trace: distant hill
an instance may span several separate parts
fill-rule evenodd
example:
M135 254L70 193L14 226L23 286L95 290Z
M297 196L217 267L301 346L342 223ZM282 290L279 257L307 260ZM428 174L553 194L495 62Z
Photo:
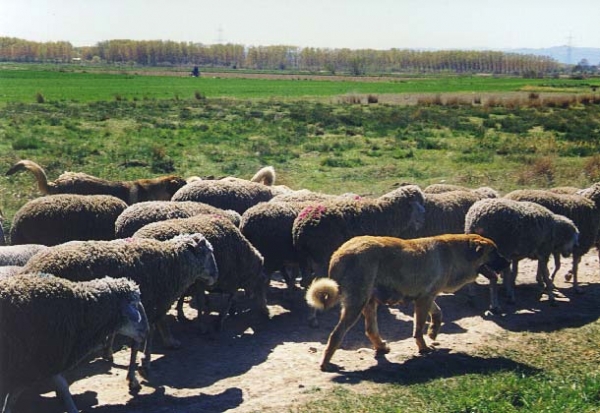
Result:
M535 49L531 48L509 49L504 49L503 52L549 56L562 63L571 64L575 65L583 59L587 59L590 65L600 65L600 48L578 47L571 47L571 55L569 60L569 48L566 44L562 46L558 46L547 48L541 48Z

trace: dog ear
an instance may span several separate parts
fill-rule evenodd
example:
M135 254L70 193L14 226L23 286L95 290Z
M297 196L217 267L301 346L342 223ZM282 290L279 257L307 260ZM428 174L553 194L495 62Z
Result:
M476 241L470 241L469 244L468 253L468 257L469 261L474 261L480 258L484 255L487 250L487 246L483 243Z

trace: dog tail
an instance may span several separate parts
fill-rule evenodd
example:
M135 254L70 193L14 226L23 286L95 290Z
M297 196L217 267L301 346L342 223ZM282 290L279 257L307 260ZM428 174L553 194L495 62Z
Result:
M340 298L339 287L338 283L334 280L330 278L321 278L314 281L307 290L305 298L307 302L310 306L319 310L328 310L337 304Z

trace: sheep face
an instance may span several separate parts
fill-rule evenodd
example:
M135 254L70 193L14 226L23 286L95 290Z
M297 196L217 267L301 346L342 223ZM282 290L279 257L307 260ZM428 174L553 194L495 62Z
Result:
M138 343L142 343L146 340L149 330L149 325L144 308L139 298L131 300L124 300L121 305L121 314L124 320L124 323L118 331L118 333L133 339Z
M202 234L198 233L194 234L188 234L180 235L172 239L175 242L179 242L186 246L190 253L194 255L195 260L198 264L198 268L203 270L198 275L198 279L203 282L208 286L215 284L218 278L219 273L212 245Z
M554 237L557 249L563 257L567 257L571 255L574 249L578 244L579 236L579 232L576 226L572 222L572 221L562 216L556 215L557 221L554 230Z
M418 230L422 228L425 222L425 208L421 203L416 201L411 201L411 210L409 220L408 227L413 229Z

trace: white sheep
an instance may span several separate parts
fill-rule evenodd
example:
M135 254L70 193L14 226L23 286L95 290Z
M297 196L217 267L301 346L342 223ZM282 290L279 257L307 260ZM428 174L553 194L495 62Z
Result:
M74 241L55 246L42 251L32 257L23 268L22 272L45 272L75 281L86 281L107 275L130 278L139 285L142 296L142 301L146 309L149 323L152 329L157 328L169 346L178 347L180 343L172 338L164 321L165 315L174 302L194 283L200 280L209 285L214 284L219 276L212 246L201 234L179 236L164 242L151 239L130 238L111 241ZM138 350L135 344L132 348L132 356L128 378L132 391L138 390L140 385L135 376L135 357ZM150 367L151 339L150 334L142 366L148 371Z
M87 282L75 282L45 274L31 273L0 279L0 368L0 403L3 412L10 412L22 391L40 381L51 379L57 393L62 399L68 413L78 413L70 393L68 385L62 374L75 366L103 344L108 336L117 333L125 335L140 343L145 340L149 327L140 296L139 288L132 281L122 278L115 279L108 277Z

